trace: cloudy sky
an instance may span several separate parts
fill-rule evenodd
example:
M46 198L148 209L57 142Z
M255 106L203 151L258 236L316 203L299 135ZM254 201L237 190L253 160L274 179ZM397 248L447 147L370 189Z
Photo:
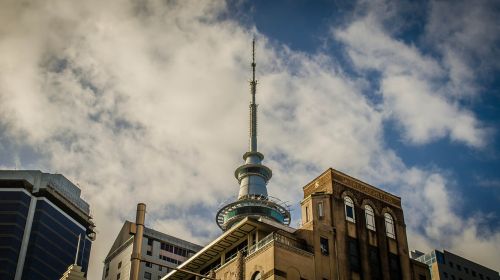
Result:
M219 234L214 216L221 203L237 196L238 186L233 173L247 147L251 39L257 37L257 62L259 117L259 146L274 173L268 192L292 205L293 226L298 223L302 186L331 166L402 197L410 247L426 251L432 248L445 248L500 271L500 89L500 5L494 1L351 1L233 1L33 1L5 0L0 2L0 169L38 169L46 172L63 174L81 187L84 197L91 205L99 233L92 249L89 279L100 279L102 271L102 262L124 220L134 218L135 205L141 201L148 205L147 226L205 245Z

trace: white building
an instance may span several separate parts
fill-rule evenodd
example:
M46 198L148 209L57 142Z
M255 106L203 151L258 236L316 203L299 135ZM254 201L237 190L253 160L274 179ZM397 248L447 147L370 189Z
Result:
M175 267L193 255L203 247L189 242L146 227L144 229L141 257L146 261L140 263L140 279L159 279L165 275L171 270L167 267ZM126 220L123 226L104 261L104 266L102 279L105 280L126 280L130 279L131 258L135 229L135 223Z

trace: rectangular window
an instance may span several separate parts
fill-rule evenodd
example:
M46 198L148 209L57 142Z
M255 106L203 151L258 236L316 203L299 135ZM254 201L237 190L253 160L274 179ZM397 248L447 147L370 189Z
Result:
M318 205L318 215L320 219L324 217L324 215L323 202L319 202Z
M389 261L390 279L393 280L398 280L402 279L401 274L399 258L399 256L394 254L389 253Z
M149 251L149 249L146 253L147 255L152 256L152 251Z
M460 271L461 271L461 266L457 264L457 270Z
M151 246L153 245L153 239L149 238L148 239L148 245Z
M144 279L146 279L150 280L152 275L151 274L150 272L144 272Z
M325 256L329 255L329 244L328 239L323 237L320 237L320 246L321 254L325 255Z
M368 250L371 279L374 280L379 280L383 279L381 272L381 266L380 261L378 248L373 246L369 246Z
M444 274L444 278L446 278L447 280L448 276L447 272L442 273Z
M438 251L435 251L436 255L437 262L441 264L445 264L445 261L444 254Z
M121 260L118 264L118 269L120 269L122 265L122 264Z
M120 274L119 272L117 275L117 278L115 279L119 280L121 275Z
M419 280L426 280L426 276L421 274L419 274Z
M481 280L483 280L483 276L480 272L479 275L479 276Z
M162 272L162 266L160 265L158 267L160 272L161 270Z
M472 271L472 276L475 277L476 277L476 273L473 269Z
M357 239L352 238L348 238L348 242L347 246L348 250L348 256L350 268L351 272L352 271L360 272L361 268L360 260L359 251L357 240Z
M455 280L455 276L453 275L451 275L451 279L454 280Z
M369 211L365 209L366 227L370 230L375 231L375 222L373 210L371 211Z
M449 265L452 269L454 267L453 262L450 261L449 264Z
M145 262L145 266L151 268L152 267L152 263L150 262Z
M464 267L464 270L466 274L469 274L469 269L466 267Z
M346 205L346 215L348 219L353 220L354 220L354 210L352 206Z
M309 222L309 218L308 207L307 205L305 208L305 218L306 222Z

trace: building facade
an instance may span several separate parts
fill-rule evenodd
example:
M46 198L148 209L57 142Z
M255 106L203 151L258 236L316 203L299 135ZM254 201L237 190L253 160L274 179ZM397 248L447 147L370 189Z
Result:
M202 247L192 243L152 229L145 227L144 229L141 253L141 259L145 260L140 263L139 279L156 280L164 276L170 271L169 267L176 267L201 249ZM132 250L135 232L135 223L126 220L123 226L104 261L104 266L102 280L108 279L112 280L121 279L130 279L131 259Z
M451 280L499 280L500 277L498 272L488 268L462 257L445 250L442 251L434 250L429 253L417 256L416 260L425 263L429 268L433 280L442 280L446 279Z
M372 186L333 169L328 170L304 187L304 198L301 203L302 225L297 229L284 225L266 217L247 217L243 219L179 267L186 270L218 279L375 279L391 280L396 279L412 279L421 280L430 279L429 271L425 264L409 258L404 219L400 198ZM194 275L181 271L173 271L162 279L195 279Z
M85 273L88 269L89 258L92 242L95 238L94 224L90 215L90 207L80 196L81 190L62 175L43 173L39 171L6 171L0 171L0 233L0 279L59 279L67 269L70 264L76 263L81 266Z

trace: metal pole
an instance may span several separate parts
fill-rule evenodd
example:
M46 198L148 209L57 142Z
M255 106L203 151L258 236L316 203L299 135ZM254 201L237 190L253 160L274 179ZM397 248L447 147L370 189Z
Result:
M140 203L137 205L136 222L136 229L133 246L131 258L131 262L130 279L133 280L139 280L140 263L141 257L142 245L144 226L146 209L146 205L144 203Z

